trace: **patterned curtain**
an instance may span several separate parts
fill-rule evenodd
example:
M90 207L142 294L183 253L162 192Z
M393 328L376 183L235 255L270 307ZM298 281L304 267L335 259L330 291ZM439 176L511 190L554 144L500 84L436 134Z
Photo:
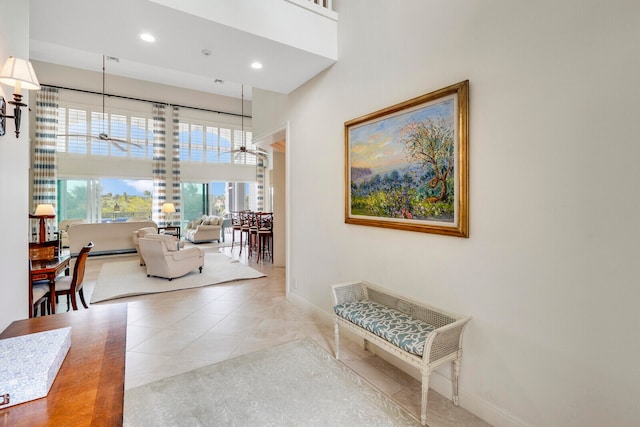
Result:
M257 205L256 210L261 213L264 209L264 188L266 168L265 167L265 160L263 155L257 155L256 162L257 163L256 168L257 192Z
M172 185L171 200L175 207L176 211L175 215L179 218L181 210L181 182L180 161L179 128L179 108L174 105L173 110L172 121L173 125L172 130L172 139L171 143L172 149Z
M154 136L153 151L153 171L152 169L153 183L152 220L161 226L166 225L164 215L161 211L162 206L166 201L166 187L167 183L166 164L166 106L162 104L157 104L153 103L153 132Z
M35 134L33 168L33 189L32 212L38 204L51 204L56 208L57 202L56 193L57 187L56 183L57 177L56 168L56 138L59 95L58 89L42 86L41 90L36 92L35 124Z

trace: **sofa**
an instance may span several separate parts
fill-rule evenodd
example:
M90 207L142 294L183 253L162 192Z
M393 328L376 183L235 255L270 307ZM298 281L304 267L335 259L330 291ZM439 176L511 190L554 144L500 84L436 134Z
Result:
M185 239L193 243L210 242L216 240L219 242L221 241L222 227L224 221L224 217L214 216L207 216L205 215L200 218L194 220L188 223L184 233Z
M106 223L76 223L69 226L67 232L69 240L69 247L70 253L73 257L78 254L84 245L90 242L94 242L94 248L90 254L91 256L105 254L130 253L137 252L132 237L132 233L137 230L146 227L154 227L157 231L157 224L149 219L144 221L137 221Z
M68 219L61 221L58 225L59 237L61 241L61 246L64 248L68 248L69 246L68 229L70 225L78 223L86 223L86 219Z

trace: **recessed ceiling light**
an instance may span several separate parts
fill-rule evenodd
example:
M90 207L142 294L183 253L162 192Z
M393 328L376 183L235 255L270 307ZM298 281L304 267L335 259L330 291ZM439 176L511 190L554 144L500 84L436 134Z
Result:
M251 64L251 66L252 68L257 69L261 69L263 67L262 63L261 63L257 61L256 61Z
M147 42L153 42L155 41L155 37L152 35L148 33L144 33L140 34L140 36L141 39Z

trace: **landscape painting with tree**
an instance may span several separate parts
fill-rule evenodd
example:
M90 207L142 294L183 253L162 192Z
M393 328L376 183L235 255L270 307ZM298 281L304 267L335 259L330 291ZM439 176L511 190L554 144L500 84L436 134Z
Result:
M345 123L346 155L346 200L345 221L349 223L468 237L468 162L467 158L468 132L468 81L459 83L350 121Z

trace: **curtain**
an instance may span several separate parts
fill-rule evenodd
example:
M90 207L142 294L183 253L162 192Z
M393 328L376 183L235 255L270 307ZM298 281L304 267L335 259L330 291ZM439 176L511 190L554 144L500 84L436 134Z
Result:
M256 155L256 174L257 188L256 197L257 195L256 210L261 213L264 209L264 188L266 168L265 165L265 157L262 155Z
M179 107L173 106L172 123L173 123L172 130L172 139L171 143L172 149L171 155L172 163L172 180L171 187L172 189L170 198L175 207L176 211L175 215L179 218L181 210L181 177L180 166L179 123Z
M57 205L56 189L57 190L56 140L58 105L59 96L58 89L42 86L41 90L36 92L35 124L35 140L33 146L33 171L32 212L36 210L37 204L52 204L56 209ZM31 227L38 227L34 222Z
M167 194L166 188L167 184L166 161L166 106L162 104L153 103L153 132L154 136L153 151L153 167L152 171L153 183L152 220L161 226L166 225L165 215L161 211L162 206L166 201Z

